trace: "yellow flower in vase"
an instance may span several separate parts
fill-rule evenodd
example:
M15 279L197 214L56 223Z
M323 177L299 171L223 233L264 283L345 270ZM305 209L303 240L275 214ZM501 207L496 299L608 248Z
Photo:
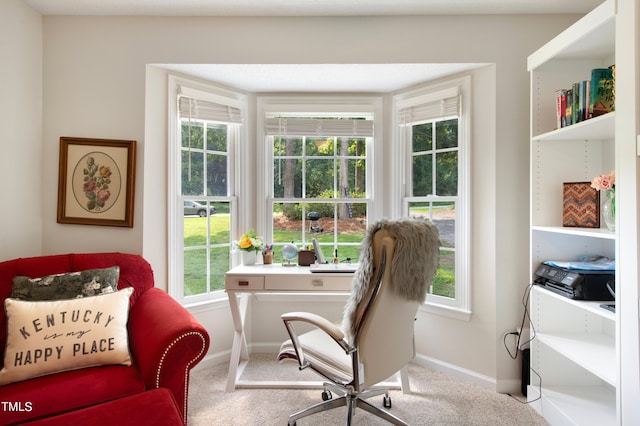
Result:
M263 250L264 245L262 240L257 234L254 229L250 229L249 231L241 236L239 241L233 243L235 250L250 252L258 252Z

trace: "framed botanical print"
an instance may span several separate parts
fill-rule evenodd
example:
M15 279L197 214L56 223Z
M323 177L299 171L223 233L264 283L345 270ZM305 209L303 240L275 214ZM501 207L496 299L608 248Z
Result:
M136 141L61 137L60 142L57 223L133 227L136 148Z

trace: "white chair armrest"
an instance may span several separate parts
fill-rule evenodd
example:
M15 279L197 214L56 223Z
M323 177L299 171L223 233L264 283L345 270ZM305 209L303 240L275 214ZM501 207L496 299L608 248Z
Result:
M325 318L319 315L307 312L290 312L281 315L281 319L285 322L301 321L311 324L321 329L335 340L339 341L343 340L345 336L342 330L336 325Z

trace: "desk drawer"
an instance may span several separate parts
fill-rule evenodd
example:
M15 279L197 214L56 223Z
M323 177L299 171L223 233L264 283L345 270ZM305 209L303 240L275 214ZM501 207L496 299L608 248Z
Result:
M288 276L281 275L277 276L265 276L265 290L276 291L350 291L352 276L322 275L300 276Z
M249 291L262 290L264 289L264 276L260 275L244 276L231 275L233 276L225 276L225 289L230 290L238 290L240 291L245 290Z

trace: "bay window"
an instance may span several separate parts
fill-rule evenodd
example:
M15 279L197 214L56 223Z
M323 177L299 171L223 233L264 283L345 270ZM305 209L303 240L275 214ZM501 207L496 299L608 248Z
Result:
M469 78L461 78L448 82L397 95L394 100L399 144L404 156L404 183L403 204L405 214L412 217L423 217L432 221L439 229L441 238L440 263L437 274L427 295L427 304L443 306L465 312L469 312L470 294L468 271L469 259L469 205L470 195L468 177L470 172L468 155L469 151L469 113L464 101L469 92Z
M231 268L230 250L232 239L233 214L236 198L234 192L234 155L240 138L245 106L241 97L218 89L171 77L170 86L175 94L175 108L169 108L173 123L170 123L169 166L170 177L169 194L169 240L170 248L169 277L169 288L172 295L185 304L209 299L217 294L222 298L224 286L224 274Z

